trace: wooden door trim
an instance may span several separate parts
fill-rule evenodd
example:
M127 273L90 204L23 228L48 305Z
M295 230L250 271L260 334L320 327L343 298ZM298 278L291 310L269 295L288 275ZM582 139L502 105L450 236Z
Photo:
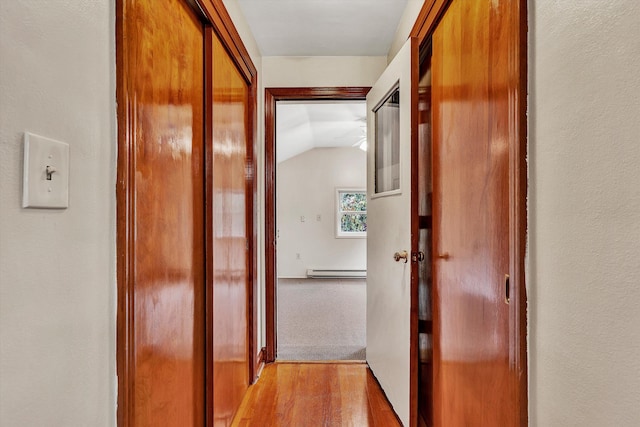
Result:
M518 34L514 44L514 51L510 52L510 67L518 67L518 87L513 99L512 124L517 130L518 141L510 146L509 152L510 162L510 210L509 214L510 232L510 240L509 247L512 276L515 280L513 287L516 293L514 300L517 302L512 313L511 323L516 325L515 347L518 352L515 370L521 374L517 386L520 392L519 413L520 426L528 426L528 369L527 326L527 302L525 265L527 232L527 191L528 187L527 170L527 125L528 48L527 42L528 30L528 12L526 0L520 0L517 4L517 16L512 17L518 25Z
M214 28L241 72L250 83L257 75L257 71L245 46L242 41L240 36L222 0L189 0L196 1L197 6L207 19L209 24Z
M418 163L419 141L418 136L419 106L420 53L420 45L418 37L410 37L411 43L411 151L411 226L411 254L419 252L420 221L419 216L419 195L418 182L414 177L418 176ZM418 340L419 320L419 274L418 263L412 259L412 264L410 280L410 363L409 426L414 427L418 425L418 408L419 344Z
M515 326L515 333L513 337L513 346L517 353L515 371L519 373L517 388L519 392L518 414L521 426L528 426L528 371L527 348L527 302L525 268L527 229L527 91L527 58L528 52L527 39L528 25L526 0L518 0L515 7L516 11L511 18L518 27L516 39L509 54L509 67L517 67L518 82L516 91L511 98L511 123L516 130L519 139L509 145L509 241L510 275L513 286L515 307L510 314L510 323ZM409 36L417 38L421 51L426 47L441 18L453 0L425 0ZM412 416L417 418L417 384L415 392L412 385L410 397Z
M435 29L440 18L444 13L452 0L426 0L423 5L413 26L409 37L413 37L417 38L420 45L422 46L424 41L430 37Z
M116 74L117 120L118 124L116 197L117 295L116 361L117 365L118 394L117 421L118 426L128 426L132 424L129 405L133 389L131 369L133 365L131 350L133 339L133 286L132 282L133 264L133 247L135 240L130 224L134 216L133 208L134 182L135 173L132 169L134 165L132 143L129 136L133 135L132 122L129 109L128 76L126 72L128 61L128 46L124 39L125 27L125 0L116 0Z
M135 194L134 180L135 176L134 152L131 139L133 120L129 105L128 78L126 71L128 59L128 47L125 35L125 9L127 0L116 0L116 88L118 133L117 139L116 222L117 303L116 338L116 356L118 383L118 393L117 426L132 426L131 412L129 403L132 397L133 335L133 289L134 253L135 237L131 226L134 216L133 202ZM254 380L262 359L262 350L257 348L257 258L255 248L259 247L256 229L255 203L257 195L255 156L256 149L255 128L257 121L257 70L238 32L221 0L185 0L201 18L206 28L212 26L250 87L249 112L249 122L247 128L247 139L252 142L247 146L247 161L251 171L247 184L247 232L250 237L248 255L250 262L248 276L251 282L248 286L247 317L250 359L250 383ZM212 352L210 298L206 297L206 352ZM212 407L209 400L213 398L213 377L212 368L207 362L205 384L207 407ZM205 144L211 125L206 116L208 109L205 103ZM205 77L211 65L211 58L203 52L205 63ZM213 422L207 412L207 424L211 426ZM205 281L210 277L205 271ZM205 171L211 165L204 164Z
M213 139L213 133L211 107L213 103L213 74L211 69L213 62L212 30L210 26L204 28L204 62L205 66L204 75L204 136L205 140L204 161L205 193L205 302L205 397L206 404L205 409L205 422L207 426L214 426L214 388L213 357L214 345L213 341L214 327L213 279L214 275L212 258L213 238L213 209L210 196L213 192L213 175L212 171L213 157L211 146Z
M265 363L273 363L276 358L276 315L277 311L276 290L277 277L276 264L276 211L275 206L276 184L275 172L276 168L275 143L276 117L276 102L280 100L297 100L301 101L316 100L364 100L371 87L294 87L290 88L265 88L265 311L266 347Z

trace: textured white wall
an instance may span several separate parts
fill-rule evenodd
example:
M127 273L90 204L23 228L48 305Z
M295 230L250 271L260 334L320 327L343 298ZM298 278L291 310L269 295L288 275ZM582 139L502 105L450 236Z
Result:
M0 2L0 385L0 425L8 426L115 426L115 146L115 105L114 0L12 0ZM21 209L23 134L25 130L70 143L70 207L65 210Z
M578 426L638 426L640 420L640 3L636 0L607 0L569 1L539 0L529 2L530 57L529 138L529 320L530 418L532 427Z
M0 425L115 425L115 247L114 4L113 0L0 1L0 349ZM634 0L568 2L530 1L530 208L529 212L530 384L531 426L600 425L635 426L640 418L640 229L640 72L640 3ZM259 141L262 142L262 87L371 85L384 68L387 58L260 58L230 0L225 2L262 75L258 99ZM71 144L70 209L63 211L21 210L22 132L26 130L65 141ZM263 195L259 193L261 225ZM261 150L257 166L263 167Z
M366 238L336 238L336 201L335 188L359 188L366 189L366 153L358 148L314 148L277 165L277 227L279 231L279 238L277 242L277 269L278 277L306 277L306 268L329 269L366 269ZM305 222L300 221L301 216L305 216ZM322 218L317 221L317 214ZM300 253L300 260L295 255Z
M424 0L408 0L404 11L399 23L393 40L387 55L388 63L392 60L402 47L408 38L422 7L424 3Z
M363 86L372 86L386 66L386 57L328 57L262 57L264 87L316 87Z

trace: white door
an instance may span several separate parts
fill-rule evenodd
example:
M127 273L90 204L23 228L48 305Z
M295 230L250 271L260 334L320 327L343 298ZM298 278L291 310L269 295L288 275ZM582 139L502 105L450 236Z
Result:
M409 39L367 95L368 129L367 191L368 195L367 226L367 360L372 370L404 425L409 426L410 402L410 358L411 264L411 149L412 145L411 110L413 92L411 78L413 61L411 56L417 54L417 47L411 46L416 42ZM407 259L393 259L396 252L402 255L405 251Z

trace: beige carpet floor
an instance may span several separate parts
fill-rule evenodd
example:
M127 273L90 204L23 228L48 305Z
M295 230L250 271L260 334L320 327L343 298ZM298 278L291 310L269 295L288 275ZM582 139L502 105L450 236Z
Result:
M279 279L277 290L277 360L366 360L366 279Z

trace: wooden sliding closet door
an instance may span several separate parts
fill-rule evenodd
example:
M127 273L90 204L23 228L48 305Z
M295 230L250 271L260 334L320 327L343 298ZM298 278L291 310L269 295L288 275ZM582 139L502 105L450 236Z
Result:
M118 70L119 130L118 213L119 281L122 286L119 290L119 379L120 425L141 426L203 426L205 413L204 330L204 162L203 153L204 131L204 27L185 0L121 0L119 18Z
M248 386L256 363L254 316L254 224L253 141L256 71L221 0L116 0L118 135L117 231L118 261L118 426L229 426Z
M213 342L213 414L215 426L229 426L249 384L249 364L252 359L249 354L248 289L250 266L249 255L251 234L249 230L250 218L250 180L248 158L249 113L250 91L247 83L214 31L207 29L207 57L212 59L211 75L207 76L212 89L207 91L207 118L212 121L211 134L206 138L212 144L208 154L208 197L211 202L208 207L208 216L211 220L208 236L208 286L212 286Z
M519 147L523 140L523 71L520 51L521 17L519 1L453 0L433 33L432 44L433 177L434 279L435 330L434 425L446 427L469 426L496 427L526 425L526 362L523 357L525 345L522 317L524 290L513 286L523 284L521 280L509 280L519 276L520 260L516 260L520 231L516 222L521 206L516 193L525 194L517 185L519 177Z

